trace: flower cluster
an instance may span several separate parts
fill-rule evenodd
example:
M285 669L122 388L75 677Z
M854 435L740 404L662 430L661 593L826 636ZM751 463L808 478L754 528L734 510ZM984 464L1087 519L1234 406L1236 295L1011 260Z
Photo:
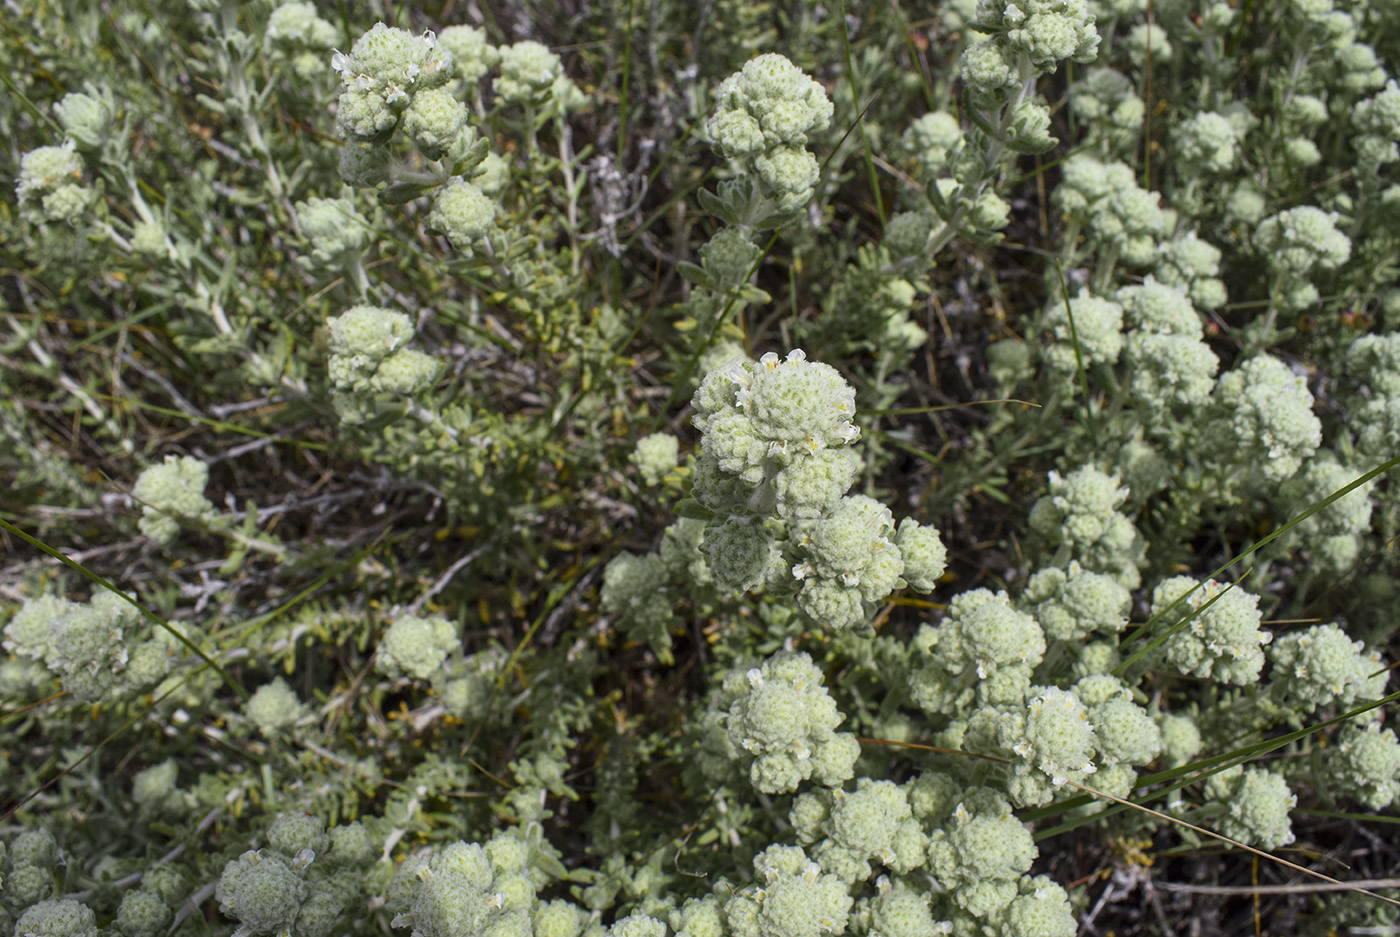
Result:
M829 365L808 361L802 350L794 350L784 360L770 351L757 362L739 358L706 376L693 396L694 425L703 435L696 467L695 498L716 513L776 514L792 518L816 518L831 508L854 482L860 461L848 446L860 436L853 422L855 390Z
M1320 294L1312 278L1316 274L1336 269L1351 257L1352 245L1350 239L1336 227L1336 217L1314 206L1305 205L1283 211L1260 222L1253 236L1253 244L1268 261L1274 271L1275 281L1273 292L1280 307L1286 311L1297 312L1316 303Z
M1321 423L1313 411L1314 399L1304 378L1295 374L1283 361L1269 354L1251 358L1220 375L1217 381L1205 430L1213 460L1237 474L1247 466L1259 485L1282 482L1295 474L1321 444Z
M337 267L358 256L370 243L372 231L368 222L355 206L352 197L331 198L312 198L296 204L297 220L302 234L311 248L310 258L315 264L328 267Z
M357 143L383 145L417 102L415 122L424 127L446 129L436 117L457 118L455 130L460 134L466 126L465 108L458 110L440 96L428 95L420 102L416 101L419 93L437 90L453 76L452 58L430 31L416 36L405 30L378 23L358 39L347 54L336 52L331 65L342 76L337 122L343 133ZM429 144L436 143L437 134L429 134ZM436 115L439 108L447 111L447 115Z
M1162 581L1153 589L1151 611L1161 629L1175 629L1163 647L1164 661L1180 673L1212 678L1223 683L1242 685L1257 681L1265 659L1262 648L1272 640L1272 634L1260 628L1262 617L1258 609L1259 597L1211 579L1201 586L1192 577L1180 576Z
M427 680L440 670L449 657L461 648L456 627L443 618L422 618L410 615L398 617L385 633L378 650L376 665L383 672L393 676L404 674L418 680Z
M247 851L225 865L214 892L221 912L240 922L234 933L243 937L281 934L296 937L327 937L342 914L363 902L359 869L373 857L367 830L357 822L327 830L319 818L304 814L281 814L267 828L264 848Z
M433 192L433 207L427 219L429 227L447 236L453 246L467 253L485 240L496 213L496 204L470 179L477 174L489 147L469 121L467 108L446 86L456 74L452 53L429 31L419 36L379 23L355 42L349 54L336 53L331 63L342 79L336 122L347 141L341 156L341 177L352 186L375 187L391 180L389 144L396 131L403 130L423 157L443 167L434 180L441 183ZM397 200L407 200L426 188L420 183L409 183Z
M1064 476L1054 471L1049 473L1049 492L1033 505L1029 519L1030 528L1053 547L1061 548L1086 569L1109 574L1125 587L1134 588L1139 584L1138 559L1146 548L1129 517L1119 511L1129 493L1116 476L1108 475L1091 464Z
M24 154L15 191L22 217L37 224L51 222L73 225L86 213L96 197L96 192L85 184L83 178L83 163L72 145L41 147Z
M852 793L840 788L803 793L794 802L790 817L797 835L823 870L851 883L868 879L876 863L902 876L926 864L930 843L909 803L907 785L861 778Z
M319 16L315 3L292 1L277 6L270 15L267 23L266 38L274 56L289 63L294 75L303 80L316 80L326 69L326 53L334 47L339 37L339 32L331 23Z
M1218 812L1217 831L1224 835L1264 849L1274 849L1295 841L1288 812L1298 803L1284 776L1269 770L1236 766L1213 775L1207 780L1205 792Z
M167 456L163 462L147 468L138 478L132 489L132 494L142 505L143 512L139 525L142 533L161 546L169 546L178 535L181 523L196 524L208 522L214 512L214 507L203 494L208 480L208 465L193 456Z
M715 90L716 108L706 127L719 153L740 162L747 171L756 175L766 195L774 201L779 211L795 210L810 200L819 174L817 160L806 148L808 135L827 128L834 108L824 89L780 54L768 53L748 61L741 71L729 77Z
M1075 155L1062 164L1063 181L1055 192L1055 200L1062 210L1083 229L1084 233L1105 259L1116 259L1135 267L1149 267L1157 258L1157 244L1167 232L1168 216L1159 204L1159 195L1139 187L1133 170L1127 164L1117 161L1105 163L1087 155Z
M845 932L852 901L845 884L837 876L823 872L819 864L809 859L801 847L772 845L754 858L755 882L736 891L724 905L724 917L733 937L819 937L823 934L839 934Z
M437 378L439 366L436 360L425 353L403 347L414 335L413 324L407 315L376 306L358 305L327 321L330 332L328 371L336 394L334 402L341 419L348 423L359 423L371 418L390 400L407 398L429 387Z
M823 683L822 674L806 653L782 653L769 658L762 666L729 675L724 686L736 698L728 712L727 730L733 745L751 758L749 775L755 789L772 794L794 791L803 781L813 779L824 786L835 786L850 778L859 747L853 735L834 731L844 718Z
M553 851L537 835L509 832L492 836L484 845L459 841L445 847L430 857L411 857L397 872L389 890L386 908L393 915L392 928L411 927L414 937L454 937L465 934L519 935L532 933L531 912L537 907L536 892L553 878L552 870L563 871ZM565 914L554 925L577 923L577 916ZM550 918L560 918L558 905Z
M119 699L126 692L145 690L164 677L175 659L175 638L167 630L149 625L140 610L121 596L104 588L85 604L47 595L28 600L5 628L4 648L16 654L44 664L76 699L96 703L109 698Z

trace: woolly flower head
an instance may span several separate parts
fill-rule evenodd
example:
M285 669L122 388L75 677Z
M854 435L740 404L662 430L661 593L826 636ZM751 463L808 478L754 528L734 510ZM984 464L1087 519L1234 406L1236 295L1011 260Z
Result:
M147 887L126 892L118 909L113 929L126 937L156 937L164 932L171 918L171 908L158 892Z
M54 107L55 115L67 135L77 146L90 150L100 148L110 137L117 107L109 90L88 87L94 93L70 92Z
M337 52L332 56L332 67L341 74L342 88L381 96L389 106L398 109L407 106L409 97L419 89L438 87L450 79L453 73L452 56L429 30L417 36L403 29L388 26L381 21L357 39L349 54Z
M427 221L428 227L445 235L454 247L470 256L472 249L486 238L494 221L497 209L497 204L476 185L459 179L451 182L436 193Z
M1070 88L1070 106L1074 114L1083 121L1103 124L1113 144L1127 143L1142 125L1145 108L1132 82L1122 73L1110 68L1094 67Z
M279 677L261 687L248 699L243 712L263 736L273 738L296 723L305 714L305 708L296 694L283 678Z
M903 135L902 142L905 148L914 155L924 173L930 176L937 176L948 168L952 157L961 147L964 139L962 129L956 117L944 111L937 111L924 115L912 123Z
M42 900L30 906L13 926L16 937L98 937L99 932L94 912L83 903L70 899Z
M429 355L401 347L413 336L413 326L409 316L378 307L359 304L327 322L330 331L328 373L336 392L333 402L343 421L357 423L370 418L376 411L378 395L409 396L431 385L437 376L438 362Z
M906 518L897 533L890 510L883 503L863 495L841 497L822 518L803 526L797 545L803 559L791 568L791 575L803 582L797 598L799 606L815 620L836 629L865 624L871 608L895 590L910 584L919 591L931 591L935 579L942 575L946 553L936 531ZM903 552L906 545L911 551L907 558Z
M420 153L429 160L440 160L464 153L476 140L476 132L467 125L467 109L447 88L424 89L413 96L413 101L403 115L402 128L413 140Z
M775 511L784 517L820 517L853 484L859 461L846 447L860 435L851 420L854 413L854 391L833 367L808 360L801 350L793 350L785 360L770 352L757 361L737 359L706 375L693 395L694 425L703 433L696 468L696 497L715 510L743 510L764 515Z
M495 81L493 87L498 96L505 102L524 103L550 89L556 78L562 74L562 64L559 57L543 44L533 41L522 41L509 46L501 46L498 51L501 74Z
M1027 827L1015 817L1007 800L991 788L973 788L961 794L949 818L934 835L929 854L931 869L943 884L957 893L960 905L966 899L975 906L990 901L1008 900L1015 891L990 894L985 884L1014 882L1028 872L1039 852Z
M311 245L313 259L320 264L334 264L360 253L369 242L372 232L367 221L359 212L350 198L313 198L296 204L297 220L303 235Z
M633 637L646 640L660 661L669 665L672 659L670 649L671 639L669 628L673 613L673 599L669 587L670 574L666 562L656 553L641 556L625 551L612 560L604 571L601 601L604 611L616 617L619 625Z
M1400 157L1395 141L1400 135L1400 88L1392 78L1383 90L1371 98L1357 104L1352 118L1353 126L1359 133L1352 142L1358 153L1363 170L1373 172L1382 165L1393 162Z
M994 593L986 589L976 589L958 595L949 603L948 616L942 627L936 647L936 657L949 672L957 674L971 667L982 681L1004 668L1032 668L1042 661L1046 648L1044 632L1033 617L1014 608L1005 592Z
M1159 727L1163 762L1166 767L1178 767L1193 760L1204 746L1199 727L1190 716L1178 714L1159 713L1156 718Z
M1220 377L1214 392L1215 419L1207 431L1212 450L1220 461L1253 463L1256 472L1266 482L1277 483L1294 475L1305 459L1310 458L1321 443L1321 423L1312 411L1313 397L1304 379L1296 375L1280 360L1269 355L1261 355L1250 359Z
M1131 701L1131 694L1116 677L1105 674L1097 674L1081 679L1076 687L1077 694L1089 707L1089 718L1094 727L1096 745L1105 766L1130 765L1146 765L1158 756L1162 749L1161 730L1147 710Z
M390 886L387 910L395 914L390 926L397 928L410 926L418 937L458 937L465 934L530 934L530 907L536 903L536 885L528 875L529 855L522 843L507 834L499 834L485 845L460 841L447 846L430 859L402 865Z
M1105 163L1082 154L1067 159L1062 165L1063 182L1056 190L1054 199L1070 217L1081 224L1092 241L1112 247L1125 262L1139 267L1151 264L1157 258L1157 242L1167 230L1168 215L1161 207L1159 194L1141 188L1131 167L1120 161Z
M1282 636L1270 648L1269 657L1273 665L1272 684L1279 696L1300 708L1300 712L1306 713L1334 703L1347 706L1369 695L1371 673L1385 670L1377 654L1367 654L1362 642L1353 640L1336 624L1323 624Z
M969 86L979 92L989 94L1008 92L1016 86L1018 78L1014 54L1005 44L988 38L972 40L962 54L962 76Z
M949 931L952 925L935 923L928 896L898 878L892 883L885 875L876 880L877 894L861 902L863 909L856 913L862 920L865 914L869 915L870 933L889 935L889 937L913 937L917 935L933 935Z
M403 673L414 679L425 680L439 672L450 654L459 649L460 643L456 627L443 618L422 618L407 615L397 618L386 632L378 649L377 666L381 671L394 676Z
M903 563L893 542L895 532L892 514L885 504L863 495L844 497L829 514L815 523L805 542L811 560L806 566L803 576L814 574L841 581L843 585L873 593L870 600L887 595L892 589Z
M1090 464L1062 477L1057 471L1049 473L1049 492L1035 503L1028 518L1031 529L1048 544L1069 546L1076 559L1087 569L1110 574L1121 584L1129 588L1136 588L1140 581L1138 567L1143 561L1145 544L1130 519L1119 510L1129 494L1128 489L1120 485L1118 476L1108 474Z
M670 433L656 433L641 437L637 442L632 455L632 462L636 466L644 484L651 486L658 485L669 475L675 471L679 463L679 439Z
M1336 216L1313 206L1305 205L1283 211L1260 222L1252 240L1255 247L1278 269L1298 275L1304 275L1313 270L1332 270L1346 262L1351 254L1351 240L1336 227Z
M376 364L389 356L412 338L414 331L412 322L407 315L379 307L357 304L339 316L326 320L330 333L329 346L333 356L355 359L356 363Z
M750 777L757 790L772 794L794 791L802 781L812 778L825 785L838 785L850 778L860 748L852 735L833 731L844 718L823 683L822 674L806 653L782 652L771 657L760 667L731 675L724 684L735 700L728 711L728 734L736 748L753 756Z
M746 283L751 272L764 251L752 242L748 234L740 227L727 227L721 229L699 249L704 271L715 281L715 285L722 290L734 289Z
M1194 612L1194 617L1184 627L1172 634L1163 647L1165 661L1179 672L1235 685L1243 685L1256 682L1265 659L1262 647L1272 641L1272 634L1259 628L1262 617L1257 607L1259 598L1237 587L1231 588L1212 579L1196 590L1196 580L1186 575L1168 579L1158 584L1152 594L1151 614L1159 619L1158 629L1167 629ZM1173 602L1190 592L1189 596L1168 613Z
M163 462L147 468L138 478L132 490L133 495L143 503L143 514L140 524L141 532L163 547L173 541L178 533L180 520L196 521L213 512L213 505L203 495L208 479L208 465L201 460L190 456L172 456L166 457Z
M724 904L724 919L734 937L818 937L822 934L840 934L846 931L852 900L847 885L836 876L825 872L819 864L810 860L801 847L773 845L754 858L755 882L734 893Z
M1096 59L1100 38L1086 0L980 0L977 10L977 20L1001 33L1013 53L1023 54L1042 72L1052 72L1061 60L1068 58L1081 63L1090 62Z
M16 194L21 216L34 223L57 222L73 224L86 212L97 194L82 183L83 164L71 143L63 146L51 146L41 147L24 154L22 158Z
M501 52L488 43L486 35L482 30L468 25L456 25L444 29L439 35L439 41L453 56L457 76L469 82L479 81L487 72L501 61Z
M895 540L904 562L903 577L910 588L917 592L925 593L933 591L936 582L946 570L947 550L935 528L920 524L912 518L905 517L900 523Z
M1049 777L1055 786L1063 785L1070 777L1082 777L1097 770L1091 760L1094 744L1093 728L1084 705L1073 693L1049 686L1027 700L1026 737L1013 747L1013 751Z
M1365 726L1345 725L1339 734L1336 749L1325 762L1326 772L1332 778L1333 789L1348 793L1369 809L1383 810L1400 797L1400 744L1393 729L1382 729L1379 723L1371 723Z
M1155 276L1163 283L1184 288L1193 304L1199 309L1208 310L1219 308L1229 298L1224 283L1218 277L1222 254L1220 250L1208 242L1200 239L1193 230L1160 246L1155 267Z
M1118 478L1091 465L1082 467L1066 476L1052 470L1048 475L1049 493L1035 504L1030 515L1031 528L1053 542L1065 542L1071 544L1089 544L1103 539L1110 531L1119 507L1128 496L1128 490L1120 485Z
M794 804L793 817L801 840L827 839L814 851L823 869L851 882L866 880L872 872L872 859L899 874L906 874L927 862L928 838L913 815L906 789L887 780L860 778L853 793L842 788L805 795L798 799L808 804ZM823 815L816 828L803 828L801 815L805 811L812 819L819 812Z
M1019 886L1020 893L1011 903L1006 912L1007 932L1015 934L1034 934L1040 937L1073 937L1080 931L1068 895L1064 888L1043 875L1021 879Z
M284 813L278 815L269 826L265 834L269 848L284 856L294 860L294 866L304 867L318 855L323 855L330 847L332 841L326 833L324 821L319 817L304 813Z
M1288 813L1298 800L1282 775L1263 769L1246 769L1238 765L1211 776L1207 781L1205 791L1207 796L1225 807L1225 812L1217 822L1217 830L1224 835L1264 849L1274 849L1295 841Z
M1171 432L1172 424L1161 417L1172 414L1192 412L1209 400L1220 361L1201 339L1184 335L1138 329L1128 333L1124 355L1130 371L1129 396L1149 422L1148 431L1154 434Z
M45 594L28 599L4 628L4 640L0 647L16 655L37 660L55 659L56 651L55 640L60 628L59 624L77 608L78 604L60 596Z
M716 90L716 111L706 124L709 134L722 155L732 158L756 156L766 150L782 145L793 147L806 146L807 134L826 129L835 110L823 87L780 54L768 53L752 59L738 72L726 79Z
M351 186L363 188L372 188L387 182L390 174L390 152L388 148L363 142L349 141L341 149L338 168L341 179ZM393 125L391 120L389 126Z
M1079 642L1095 632L1120 632L1126 626L1131 605L1131 593L1109 576L1085 570L1076 562L1071 561L1068 571L1052 567L1037 572L1028 583L1021 601L1031 606L1046 636L1057 640Z
M1199 338L1204 333L1201 321L1184 288L1159 281L1149 274L1140 285L1128 285L1119 289L1115 297L1122 306L1129 326L1149 332Z
M1359 337L1350 347L1347 354L1347 363L1352 374L1372 388L1376 394L1392 397L1400 396L1400 331L1384 334L1370 334Z
M767 524L753 522L747 518L731 518L720 524L712 525L706 529L700 551L715 582L719 587L739 593L760 588L769 583L783 582L787 576L782 549Z
M832 366L808 360L799 348L782 359L773 351L762 356L758 362L738 360L707 376L691 401L696 408L695 425L703 433L708 433L728 416L741 413L750 423L761 445L766 442L764 455L781 460L789 457L788 450L814 453L824 448L849 444L859 438L859 430L851 421L855 411L855 391Z
M1309 547L1315 560L1333 571L1341 572L1355 559L1360 547L1360 537L1370 530L1373 504L1371 496L1372 482L1351 491L1322 510L1301 521L1294 529L1295 538ZM1308 462L1296 475L1279 486L1276 502L1283 511L1293 513L1305 506L1317 503L1354 481L1362 471L1342 464L1325 452Z
M1238 161L1241 140L1235 125L1224 115L1213 112L1199 112L1177 126L1175 133L1177 152L1184 164L1196 170L1211 173L1224 173L1234 168Z
M217 885L215 895L220 904L220 911L238 920L241 924L236 933L250 937L289 932L308 894L308 886L285 858L270 850L249 851L226 864Z
M779 211L792 211L799 208L810 199L820 176L820 168L814 155L806 149L781 145L754 156L753 165L766 195L773 199Z
M1357 433L1357 446L1359 451L1364 454L1372 465L1390 458L1400 449L1400 395L1365 400L1353 415L1353 425Z
M1111 300L1091 295L1082 289L1079 296L1071 300L1058 299L1047 305L1042 320L1045 328L1053 333L1059 344L1048 345L1044 352L1051 366L1062 372L1074 370L1077 366L1075 351L1076 342L1085 366L1116 363L1122 347L1123 307Z
M339 34L333 25L318 15L316 5L310 2L289 2L279 5L270 15L267 24L267 38L275 44L291 48L329 49L334 45Z

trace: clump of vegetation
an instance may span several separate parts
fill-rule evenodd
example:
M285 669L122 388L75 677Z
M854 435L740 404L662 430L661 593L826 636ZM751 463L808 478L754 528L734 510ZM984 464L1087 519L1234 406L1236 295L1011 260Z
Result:
M1296 934L1380 933L1400 900L1350 883L1385 878L1400 860L1385 831L1400 792L1400 747L1394 728L1400 460L1400 46L1388 4L1103 0L952 0L915 22L896 5L831 8L746 1L476 6L145 0L100 11L68 0L26 8L0 34L1 128L12 196L0 201L0 648L0 929L17 935L302 937L397 932L419 937L878 937L1172 933L1171 917L1223 934L1235 913ZM1322 891L1251 890L1301 875L1342 886ZM1192 894L1205 883L1239 890L1224 905Z

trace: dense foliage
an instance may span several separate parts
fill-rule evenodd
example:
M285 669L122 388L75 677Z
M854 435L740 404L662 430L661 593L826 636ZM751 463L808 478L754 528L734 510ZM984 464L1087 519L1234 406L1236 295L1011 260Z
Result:
M11 180L0 209L0 932L18 937L407 934L417 937L1071 937L1076 933L1240 933L1386 933L1400 905L1388 892L1254 886L1382 879L1400 865L1394 834L1400 774L1393 682L1400 586L1400 4L1392 0L964 0L826 5L745 0L396 5L216 0L11 2L0 37L0 162Z

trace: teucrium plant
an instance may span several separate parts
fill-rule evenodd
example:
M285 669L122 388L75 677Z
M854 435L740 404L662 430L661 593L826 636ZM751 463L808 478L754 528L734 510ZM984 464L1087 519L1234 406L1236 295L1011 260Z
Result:
M145 470L133 486L132 493L142 504L141 532L161 546L168 546L178 535L181 523L204 523L214 514L214 507L203 494L208 480L208 465L193 456L167 456L164 461Z
M727 677L724 687L736 697L728 712L727 728L732 744L752 759L748 770L755 789L772 794L792 791L809 778L825 786L836 786L852 777L853 766L860 749L852 734L835 732L843 717L823 684L822 675L807 654L779 654L768 659L761 667Z
M107 15L55 0L0 37L9 72L1 111L15 193L0 213L0 504L7 550L30 551L0 571L1 928L22 934L318 936L392 930L421 937L927 937L931 934L1073 936L1076 907L1121 930L1151 872L1135 855L1166 847L1155 817L1109 807L1103 791L1271 849L1297 839L1330 851L1396 801L1400 750L1384 709L1396 595L1394 478L1381 474L1296 524L1298 515L1394 457L1400 435L1396 45L1382 4L953 0L928 23L881 4L843 11L720 0L563 21L496 4L452 25L408 7L369 30L313 3L117 5ZM1323 925L1306 895L1268 901L1294 926ZM1383 926L1329 900L1329 931ZM1107 845L1122 844L1133 874L1102 879ZM1073 855L1047 831L1093 824Z
M752 58L740 71L726 79L715 91L716 110L707 123L707 130L714 145L722 156L735 160L759 181L760 190L780 214L794 211L810 200L820 171L815 157L806 147L808 135L826 129L834 109L822 86L807 76L782 55L771 53Z
M868 496L846 496L862 464L851 446L860 435L854 423L854 392L837 371L794 350L784 359L770 352L757 362L740 358L707 375L695 393L693 421L702 434L695 466L693 498L712 517L703 547L718 585L738 592L765 587L780 592L795 592L798 605L813 619L834 629L865 624L873 607L896 589L911 586L929 592L944 569L945 553L936 531L906 519L896 528L890 509Z
M429 355L403 346L414 336L413 324L407 315L375 306L358 305L329 320L330 341L329 376L335 391L334 404L342 420L348 423L360 423L376 415L383 402L409 398L431 385L438 373L438 363Z
M452 54L430 31L419 35L380 23L358 39L347 54L337 52L331 63L342 78L336 124L347 141L341 158L341 177L351 186L372 187L393 183L379 195L381 200L395 205L429 193L434 200L427 224L447 237L453 246L469 255L473 247L485 244L497 205L470 182L487 154L487 143L469 122L467 108L444 87L455 75ZM424 171L393 165L388 147L398 130L408 137L429 165Z

